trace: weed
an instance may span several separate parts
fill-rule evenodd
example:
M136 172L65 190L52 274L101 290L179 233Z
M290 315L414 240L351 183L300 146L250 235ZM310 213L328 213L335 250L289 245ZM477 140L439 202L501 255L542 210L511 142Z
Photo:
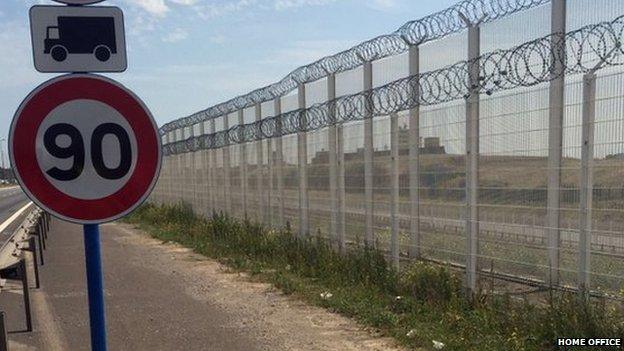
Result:
M464 298L461 287L461 278L446 267L416 261L399 273L388 264L380 251L365 247L352 249L341 256L324 241L312 238L296 238L288 225L282 230L269 230L248 221L239 221L218 213L207 219L195 216L188 205L162 206L147 205L141 206L126 220L138 225L163 241L175 241L205 255L220 260L235 270L249 271L257 279L270 282L286 294L292 294L309 302L343 314L395 338L408 347L433 348L434 340L450 350L552 350L556 337L624 337L624 315L622 308L602 301L580 301L576 295L553 292L545 304L537 304L503 295L480 295L478 299L468 301Z

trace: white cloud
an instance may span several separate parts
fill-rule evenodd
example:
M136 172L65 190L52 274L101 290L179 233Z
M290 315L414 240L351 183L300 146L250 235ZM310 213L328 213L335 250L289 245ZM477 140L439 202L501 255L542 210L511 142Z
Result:
M199 0L169 0L173 3L181 5L187 5L187 6L191 5L195 5L198 1Z
M356 41L344 40L307 40L305 41L296 41L282 49L277 50L271 59L264 61L267 63L275 63L300 66L299 65L308 64L326 56L332 55L338 52L342 51L351 47L357 43Z
M225 3L210 3L206 4L198 5L194 7L196 11L201 18L206 20L224 16L224 15L237 12L249 7L255 4L257 0L238 0L233 2Z
M337 0L276 0L274 4L274 8L279 11L282 10L307 6L320 6L329 4L334 2Z
M162 39L163 42L172 43L178 42L184 40L188 37L188 32L182 28L176 28L165 36Z
M164 0L125 0L130 3L138 6L154 16L162 17L166 16L166 13L170 10Z
M219 35L221 34L217 35L211 36L208 38L209 42L216 44L221 44L225 43L226 39L227 38L223 35Z
M397 9L400 5L398 0L370 0L367 5L371 8L376 10L383 11L391 11Z

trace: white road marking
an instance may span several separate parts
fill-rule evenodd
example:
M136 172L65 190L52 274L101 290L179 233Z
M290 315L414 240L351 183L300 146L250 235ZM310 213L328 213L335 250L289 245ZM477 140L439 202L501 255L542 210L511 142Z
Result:
M8 226L12 224L12 222L16 220L29 206L33 204L32 202L28 202L27 204L17 211L10 217L0 225L0 233L4 231Z

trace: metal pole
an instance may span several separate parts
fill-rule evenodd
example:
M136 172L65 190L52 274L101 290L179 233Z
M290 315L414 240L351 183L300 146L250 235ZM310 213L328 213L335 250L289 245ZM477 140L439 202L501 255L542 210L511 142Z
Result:
M39 256L41 266L42 265L44 265L43 246L42 233L38 230L40 229L35 229L34 232L32 232L30 233L37 236L38 244Z
M163 165L162 167L164 175L164 186L165 190L164 191L163 202L168 204L172 201L171 196L172 192L171 188L171 184L172 180L170 175L172 166L170 165L171 156L163 156ZM170 131L163 136L163 145L168 145L171 141Z
M205 184L206 179L205 175L203 171L206 166L206 152L203 148L202 150L198 151L200 160L197 171L198 187L197 192L199 193L201 210L200 212L203 216L208 214L207 207L207 195L205 192ZM205 134L205 126L204 122L199 122L199 136L203 137Z
M17 266L17 270L18 274L21 279L23 291L23 298L24 302L27 331L29 332L33 330L32 321L29 292L28 280L28 276L26 267L26 263L25 259L21 259Z
M7 332L5 324L5 313L4 311L0 311L0 351L7 351L8 347Z
M309 235L309 222L308 220L309 210L307 168L307 132L305 131L307 128L307 119L305 114L303 111L306 107L305 84L301 83L298 87L298 106L301 113L299 119L298 146L299 187L299 210L300 214L299 219L300 222L299 231L300 238Z
M344 133L343 126L339 125L337 128L337 139L336 144L337 148L338 178L337 186L338 192L338 238L339 242L338 243L340 252L344 254L346 251L346 202L345 179L345 169L344 146Z
M31 252L32 256L32 260L34 269L35 276L36 288L40 288L40 284L39 269L37 259L37 249L35 239L34 237L30 237L28 240L28 251Z
M564 45L566 8L566 0L552 0L551 5L551 33L553 34L551 44L551 75L558 78L550 81L549 92L549 132L547 200L547 218L546 223L548 235L549 270L547 280L552 285L559 285L560 208L561 171L562 153L562 143L564 108L564 59L566 54Z
M266 145L267 143L267 157L268 175L267 177L268 183L266 199L267 225L271 227L273 223L273 214L274 214L272 201L273 191L274 185L273 187L274 165L274 156L272 146L272 138L267 138Z
M260 130L258 130L257 140L256 145L256 166L256 196L257 200L256 205L257 205L258 221L261 223L266 223L266 218L265 209L266 203L264 203L264 197L263 195L265 191L263 184L264 163L263 160L263 148L262 135ZM262 120L261 104L257 103L255 106L255 121L258 122Z
M224 192L225 212L229 215L231 215L231 190L230 167L230 145L223 146L223 161L224 183ZM229 128L229 115L225 114L223 117L224 123L224 131L227 131Z
M246 220L248 215L247 202L248 183L247 174L247 151L245 142L241 142L239 146L240 158L239 157L240 162L241 184L242 199L243 215ZM244 125L244 118L243 109L237 111L238 117L238 122L240 126ZM240 138L242 141L243 133L242 128L240 134Z
M579 246L579 276L578 281L580 294L585 294L589 291L590 283L591 261L592 216L593 170L594 148L594 131L595 109L596 79L596 74L592 71L584 75L583 80L582 130L581 169L580 200Z
M84 224L84 240L87 280L89 305L90 328L91 338L91 346L93 351L103 351L107 349L106 340L106 330L103 285L103 278L101 256L99 224Z
M374 148L373 141L372 100L366 97L365 105L366 113L364 121L364 169L365 205L366 245L372 247L374 244L373 221L373 158ZM373 75L372 68L372 62L366 61L363 66L363 91L368 91L372 89L372 79Z
M400 259L399 234L398 204L399 200L399 159L398 114L394 113L390 115L391 131L391 182L390 186L391 190L391 253L393 265L397 270L399 269Z
M175 179L176 185L176 195L178 199L178 203L183 201L183 159L184 155L180 154L175 155L177 162L177 175ZM179 128L176 132L176 141L183 141L183 136L184 130Z
M337 152L337 147L336 114L335 105L330 104L329 109L329 113L330 125L328 129L328 142L329 164L330 209L330 236L332 244L336 246L340 249L340 240L338 232L339 203L337 185L338 181ZM333 101L335 98L335 74L330 74L327 78L327 101Z
M281 118L277 118L276 124L279 137L276 138L276 158L277 166L276 170L277 184L277 190L279 198L278 207L278 223L279 227L283 227L284 223L284 198L283 175L283 137L281 136L283 131L282 128L282 122ZM281 98L279 97L274 100L274 112L276 116L281 116Z
M188 162L187 172L190 179L186 180L188 181L187 189L193 192L188 197L190 202L192 206L193 212L197 213L197 206L196 171L195 172L196 164L196 151L188 152L187 162ZM189 134L187 139L192 139L195 135L194 125L189 126Z
M209 195L211 206L210 208L212 213L215 213L217 208L216 201L216 185L215 187L216 179L215 181L216 173L215 171L216 167L216 149L212 148L208 152L208 175L209 179L208 186ZM214 136L216 129L216 122L214 118L210 120L209 130L210 134Z
M44 227L41 221L39 220L37 220L37 230L39 234L41 240L40 241L42 244L44 250L47 250L45 238L45 234Z
M420 250L420 166L419 162L420 152L420 132L419 128L420 114L420 106L418 105L409 111L410 115L409 120L409 165L410 209L410 237L409 254L410 258L420 258L421 253ZM419 48L416 46L410 46L409 51L409 76L419 75ZM420 87L417 80L412 86L412 96L419 101L420 97Z
M466 204L467 208L466 215L466 276L465 287L470 296L476 292L478 253L479 220L478 197L478 191L479 181L478 177L479 143L479 80L480 70L478 58L480 51L480 34L479 23L474 24L468 23L468 50L470 93L466 101Z

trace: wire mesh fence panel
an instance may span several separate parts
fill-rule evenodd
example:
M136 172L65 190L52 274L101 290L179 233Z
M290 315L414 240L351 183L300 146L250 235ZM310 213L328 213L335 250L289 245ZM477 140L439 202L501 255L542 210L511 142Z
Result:
M281 81L163 126L164 156L161 177L150 200L157 203L189 202L200 214L215 210L271 226L289 225L293 233L318 235L334 240L343 234L346 245L372 245L391 254L393 260L419 258L476 268L478 278L493 276L506 280L583 288L583 284L612 293L621 290L624 282L624 172L624 89L621 66L624 62L624 2L607 0L531 1L467 0L439 13L408 23L395 31L293 71Z
M283 143L283 173L284 195L284 212L285 222L290 226L291 230L296 231L300 224L299 215L299 185L298 154L297 135L290 135L282 137ZM297 109L297 96L295 94L281 98L281 103L282 113L286 113Z
M327 128L308 132L307 141L307 155L309 200L310 233L314 235L320 235L322 238L329 239L331 211L331 195L329 185L329 156L328 151L329 145ZM305 100L307 108L318 103L322 103L327 101L327 79L321 79L317 81L306 85L305 93L307 98Z
M420 134L422 139L417 142L420 149L420 192L421 250L424 257L461 264L465 263L465 191L466 175L465 150L465 105L461 103L449 103L444 106L427 107L421 110L420 121Z
M548 143L548 90L543 88L527 90L519 94L501 94L481 100L481 117L479 176L480 263L484 269L499 272L505 272L526 278L541 279L547 275L547 243L544 224L546 213L546 190Z

